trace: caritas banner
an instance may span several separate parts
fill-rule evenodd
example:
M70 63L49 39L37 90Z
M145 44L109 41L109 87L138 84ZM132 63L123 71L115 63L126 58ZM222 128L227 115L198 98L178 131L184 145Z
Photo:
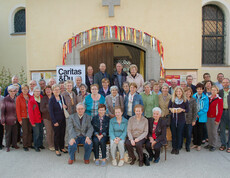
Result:
M57 83L61 82L62 81L72 80L74 83L75 86L76 84L75 80L77 76L80 76L82 79L82 83L85 83L85 65L64 65L62 66L57 66L56 69L56 77Z

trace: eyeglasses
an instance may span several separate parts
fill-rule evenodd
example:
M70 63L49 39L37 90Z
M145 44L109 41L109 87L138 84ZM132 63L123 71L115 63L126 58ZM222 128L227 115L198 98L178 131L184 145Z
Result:
M15 91L8 91L11 92L17 92Z

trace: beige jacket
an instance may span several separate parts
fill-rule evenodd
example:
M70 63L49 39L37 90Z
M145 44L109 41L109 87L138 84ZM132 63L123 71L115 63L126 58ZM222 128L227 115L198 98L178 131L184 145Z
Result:
M67 106L67 110L70 115L75 113L76 112L77 98L76 94L72 91L72 93L74 105L72 105L71 98L68 92L66 90L62 95L64 98Z
M161 108L162 112L161 117L166 117L169 113L169 109L168 108L169 102L171 98L171 96L169 93L166 99L166 101L164 101L163 96L161 93L159 96L159 107Z
M111 117L111 115L115 115L115 113L112 101L112 97L113 96L110 95L106 96L106 106L108 110L109 117ZM124 100L122 96L118 96L116 99L115 104L115 106L119 106L123 109L121 110L124 111Z
M137 85L137 92L139 93L143 92L144 79L143 78L141 74L137 73L135 78L134 78L130 75L127 76L126 81L130 83L136 83Z

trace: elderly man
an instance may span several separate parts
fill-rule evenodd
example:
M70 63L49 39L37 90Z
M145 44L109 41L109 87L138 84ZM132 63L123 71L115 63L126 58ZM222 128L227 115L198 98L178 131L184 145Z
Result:
M173 78L171 81L171 86L169 90L169 94L171 94L172 95L174 91L174 90L177 86L177 80Z
M99 67L99 69L100 71L94 75L94 84L98 84L100 89L101 87L102 89L102 82L101 82L103 78L108 78L110 81L110 76L106 71L106 67L105 63L101 63Z
M90 88L90 84L91 86L94 82L94 72L93 74L94 71L92 66L88 66L87 69L87 73L85 79L85 84L86 84L88 88L88 92Z
M223 89L219 91L219 95L223 100L224 105L223 110L223 112L220 123L220 133L221 147L218 149L221 151L225 150L227 147L227 152L230 153L230 118L229 114L230 104L230 90L229 88L230 82L228 78L224 78L222 82L223 88ZM228 141L226 141L226 135L225 130L226 132L226 126L228 126Z
M217 82L215 84L219 89L219 90L223 89L223 87L222 82L224 78L224 74L222 73L218 73L217 78Z
M119 61L116 65L116 70L112 76L112 80L111 78L112 81L111 86L114 85L116 85L119 89L119 93L122 94L123 94L123 90L122 86L123 82L125 82L126 81L127 73L123 71L123 66Z
M73 162L75 158L75 153L77 149L77 145L80 144L84 144L85 153L84 156L84 160L85 164L89 164L89 160L93 145L91 139L93 132L93 127L91 124L91 117L86 114L85 113L85 105L81 103L78 103L76 107L77 113L70 115L68 123L69 133L69 145L68 149L70 157L68 161L68 164L73 164Z
M186 81L182 81L181 80L180 85L183 89L184 90L187 86L187 82Z
M18 93L20 94L22 92L21 89L21 85L18 83L19 81L18 75L17 77L16 75L12 77L12 84L11 84L7 87L5 89L4 93L4 97L6 97L9 93L8 92L8 88L10 85L17 84L19 85L19 89Z
M196 90L196 86L192 84L193 80L193 76L191 75L187 75L186 78L187 86L191 88L193 92L194 95L197 91Z
M77 76L75 79L75 81L76 85L74 86L72 90L76 95L76 96L80 94L80 86L82 83L82 77L81 76Z
M44 90L46 86L46 81L44 79L40 79L39 82L38 82L41 89L41 95L45 96L43 95L45 95Z

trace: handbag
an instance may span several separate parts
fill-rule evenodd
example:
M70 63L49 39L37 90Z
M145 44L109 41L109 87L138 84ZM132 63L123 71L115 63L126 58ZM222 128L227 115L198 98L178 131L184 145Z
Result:
M149 158L147 154L145 153L143 153L143 161L146 166L150 166Z
M63 107L63 111L64 111L65 118L69 118L69 114L67 110L65 110L67 109ZM63 96L61 96L62 102L64 104Z

